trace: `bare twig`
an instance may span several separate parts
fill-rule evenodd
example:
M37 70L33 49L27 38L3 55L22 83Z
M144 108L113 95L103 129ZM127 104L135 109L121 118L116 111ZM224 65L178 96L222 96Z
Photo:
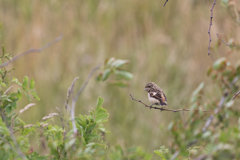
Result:
M168 1L169 0L166 0L163 6L164 8L165 6Z
M239 91L233 96L232 101L234 99L239 95L240 91Z
M208 51L208 55L210 55L210 44L212 40L211 37L211 32L210 34L212 24L213 14L213 9L216 3L216 0L214 0L214 2L210 11L211 11L211 15L210 20L209 28L208 32L209 36L209 40Z
M202 155L198 156L195 160L203 160L208 158L208 156L206 155Z
M14 86L10 86L4 93L5 94Z
M73 81L70 88L68 93L69 95L68 96L72 95L72 98L74 98L73 91L76 80L80 78L78 77L76 77Z
M216 115L222 108L224 104L224 102L227 96L228 96L228 92L225 92L220 101L217 108L215 109L213 114L207 119L207 122L206 122L204 127L202 131L205 132L207 128L208 128L212 121L214 117L214 115ZM234 84L238 81L239 78L237 77L235 77L229 85L230 88L232 88ZM235 98L234 96L233 98Z
M130 93L130 95L132 99L132 100L142 103L145 107L149 107L151 110L151 108L155 109L159 109L161 111L170 111L174 112L187 111L192 111L188 109L180 109L176 110L163 108L153 107L152 107L148 105L147 105L140 100L138 100L134 99L132 95ZM206 110L202 110L196 109L198 110L193 110L196 111L209 112L211 111Z
M214 117L214 115L215 115L222 109L223 105L223 104L225 100L228 95L228 92L225 92L220 101L218 105L218 108L215 109L213 114L208 118L206 123L203 129L203 132L207 131L206 130L210 125ZM229 85L229 88L232 88L234 84L238 81L239 78L237 77L235 77ZM220 123L217 123L214 127L218 126Z
M33 53L37 53L42 52L42 51L56 43L62 39L62 35L60 35L60 36L51 42L42 47L38 49L34 49L34 48L28 50L14 57L10 60L6 62L1 64L0 67L1 68L5 67L11 63L28 54Z
M54 107L58 110L60 117L63 131L63 137L64 135L63 142L64 143L65 143L66 137L66 133L64 123L64 119L61 111L58 107Z
M219 34L216 34L219 39L224 43L225 43L226 46L232 46L230 45L220 38ZM237 46L238 45L233 45L233 47Z
M88 83L93 73L100 68L101 64L100 63L97 67L93 68L91 72L89 74L87 79L82 86L73 100L76 101L77 101L78 98Z
M74 117L75 113L74 115L75 109L75 102L72 101L71 116L72 125L74 133L76 134L77 132L77 130L75 122L75 115ZM72 99L74 99L73 93L74 85L76 81L79 77L76 77L72 83L71 87L70 88L69 95L73 94L72 95Z
M27 159L23 153L22 152L19 146L13 133L13 131L11 127L7 128L9 129L9 131L11 138L12 139L15 146L17 150L18 155L23 159Z
M87 79L82 86L75 97L73 96L74 97L72 101L71 115L73 130L74 134L77 134L77 130L75 122L75 115L74 117L75 113L74 114L75 110L75 105L78 98L88 83L93 73L100 68L101 64L98 65L98 66L92 69L92 70L89 74ZM76 78L75 78L71 87L71 93L73 90L74 84L76 80Z
M175 160L179 154L180 152L181 151L176 151L173 155L170 160Z
M224 104L224 102L227 96L228 96L228 92L226 92L222 97L219 103L217 108L215 109L213 114L207 119L207 122L206 122L204 127L202 131L205 132L207 128L208 128L212 121L214 117L214 115L215 115L220 111Z
M70 87L69 86L67 93L67 98L65 104L65 109L68 110L69 110L69 105L68 105L70 97L71 91Z

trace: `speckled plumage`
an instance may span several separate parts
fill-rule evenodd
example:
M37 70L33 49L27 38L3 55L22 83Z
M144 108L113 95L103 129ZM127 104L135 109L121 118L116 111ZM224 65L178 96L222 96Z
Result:
M149 82L145 87L144 91L145 89L148 93L148 96L149 102L153 105L167 106L167 98L162 89L159 87L153 82Z

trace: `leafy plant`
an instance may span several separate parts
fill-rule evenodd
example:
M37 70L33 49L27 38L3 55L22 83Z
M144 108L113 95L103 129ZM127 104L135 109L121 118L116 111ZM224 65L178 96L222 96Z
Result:
M169 152L166 152L164 146L159 150L153 151L163 159L176 158L177 160L199 158L204 159L240 159L239 144L239 140L236 135L240 134L239 120L236 124L236 122L239 118L240 115L237 108L234 104L235 93L239 87L236 82L239 78L239 63L235 66L230 63L226 58L220 58L214 62L212 66L208 70L207 74L217 86L223 96L221 98L218 95L212 96L207 100L204 91L204 83L201 83L198 87L192 94L190 105L191 111L185 121L180 120L174 121L170 123L168 129L172 134L172 141L170 147ZM209 112L202 113L201 110L209 110ZM195 109L200 109L200 111L194 110ZM233 119L237 120L233 121Z
M132 73L129 72L120 68L123 66L129 63L129 60L115 59L113 56L112 58L106 59L104 65L104 71L98 74L97 79L99 81L106 81L111 74L114 74L115 76L115 80L113 80L109 81L109 84L115 85L121 87L126 87L130 85L126 82L125 81L131 80L133 77Z
M133 148L131 150L127 150L126 154L117 154L119 150L124 150L119 146L114 147L118 150L111 148L110 149L105 140L105 134L109 133L104 126L104 123L108 121L109 113L108 115L107 110L102 107L103 102L103 98L99 97L96 106L96 108L91 110L88 115L84 115L80 114L75 117L74 121L63 114L57 107L58 113L51 113L47 116L43 117L41 121L34 124L26 124L23 120L19 118L19 114L26 114L24 113L36 104L31 103L26 106L17 113L16 114L17 102L22 99L22 94L25 94L27 98L31 101L31 97L29 93L31 93L32 97L39 101L40 99L37 95L35 89L35 81L25 76L21 83L17 78L13 77L11 81L8 80L8 73L12 70L7 70L4 68L0 70L0 112L1 116L0 123L0 155L2 159L99 159L97 158L110 159L113 157L129 159L134 159L138 158L145 159L150 159L151 155L139 147ZM132 79L132 74L123 70L119 70L119 67L129 62L125 60L118 60L112 59L105 67L104 75L100 78L104 81L107 79L110 73L114 72L120 79L122 78L128 80ZM47 154L43 155L38 151L33 148L29 142L31 136L36 136L38 140L37 143ZM3 46L3 54L0 58L1 59L0 64L7 60L11 60L10 54L5 54L5 50ZM61 119L61 126L54 124L52 120L57 117ZM76 135L73 131L73 126L72 122L76 122L76 126L77 130ZM16 84L20 86L10 93L10 91L13 87L12 84ZM70 93L72 92L68 91L68 102ZM111 70L108 74L106 70Z

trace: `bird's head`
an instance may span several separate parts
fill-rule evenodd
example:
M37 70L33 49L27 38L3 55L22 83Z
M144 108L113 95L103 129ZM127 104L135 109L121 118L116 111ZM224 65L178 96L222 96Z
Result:
M150 82L145 86L144 90L148 92L150 92L150 91L155 85L155 83L154 82Z

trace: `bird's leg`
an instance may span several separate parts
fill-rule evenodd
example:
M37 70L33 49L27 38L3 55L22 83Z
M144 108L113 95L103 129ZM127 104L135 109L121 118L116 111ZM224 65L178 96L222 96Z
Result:
M160 110L161 112L163 109L163 107L161 107Z
M149 106L150 110L152 108L153 104Z

